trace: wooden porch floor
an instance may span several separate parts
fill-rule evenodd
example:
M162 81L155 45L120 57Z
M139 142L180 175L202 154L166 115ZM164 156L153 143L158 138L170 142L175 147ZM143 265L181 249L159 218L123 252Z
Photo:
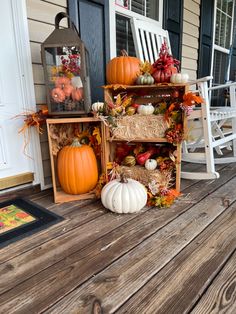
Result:
M133 215L116 215L104 209L99 201L84 201L54 205L51 191L44 191L31 196L30 199L56 213L66 217L62 222L2 249L0 256L0 313L22 313L26 314L39 313L124 313L162 313L166 314L191 313L236 313L236 163L220 167L220 179L212 181L191 181L183 180L182 185L183 196L169 209L146 208L140 213ZM194 165L196 169L200 166Z

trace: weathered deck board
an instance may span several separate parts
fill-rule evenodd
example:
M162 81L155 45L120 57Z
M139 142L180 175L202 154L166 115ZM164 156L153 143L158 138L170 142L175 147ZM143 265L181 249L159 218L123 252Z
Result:
M184 180L182 185L183 195L174 205L166 209L146 208L140 213L133 215L116 215L104 210L100 202L88 201L54 204L51 191L44 191L30 196L31 200L65 217L64 221L58 224L2 249L0 257L0 313L90 313L98 313L100 308L105 313L183 313L191 311L201 314L216 306L217 311L235 312L235 276L234 269L236 264L234 252L236 245L235 223L236 217L236 164L217 166L221 174L220 179L209 181ZM190 165L196 171L201 169L202 165Z
M236 313L236 283L235 285L236 279L236 251L227 262L222 270L212 283L208 290L205 293L201 299L191 313L192 314L213 313L217 313L221 314L226 313L230 314L231 313ZM235 230L231 233L235 234Z
M208 286L235 249L236 247L236 233L234 232L236 223L236 206L235 204L229 208L210 226L206 229L188 246L154 277L141 289L123 306L118 311L118 313L138 313L136 312L154 313L158 308L158 313L169 314L184 313L189 311L198 300ZM228 285L230 280L229 272L231 271L232 285L235 278L235 270L231 262L231 268L229 267L226 280L220 281ZM193 312L201 314L212 312L204 306L199 306L199 312ZM213 313L219 313L217 310ZM234 266L236 261L234 258ZM218 299L217 295L214 299ZM235 297L230 300L232 302Z
M102 303L104 312L112 313L116 310L145 284L159 271L164 267L200 233L220 215L226 209L223 205L219 203L219 199L212 199L213 206L205 200L197 204L164 227L145 241L140 244L139 247L134 249L125 255L80 287L69 294L68 297L64 297L56 306L49 310L50 313L58 313L60 308L60 313L72 312L76 310L79 313L89 313L92 308L94 297Z

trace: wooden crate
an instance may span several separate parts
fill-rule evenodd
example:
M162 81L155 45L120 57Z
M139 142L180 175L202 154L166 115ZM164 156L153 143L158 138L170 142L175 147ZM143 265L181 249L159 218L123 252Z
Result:
M60 186L57 176L57 156L55 155L55 151L53 151L53 140L51 136L51 131L53 127L62 127L66 129L70 127L73 131L73 128L79 129L81 131L92 125L100 127L102 139L101 148L101 158L102 159L98 160L99 172L101 173L105 172L106 167L105 160L105 149L104 151L105 145L104 138L102 135L103 131L102 130L102 124L101 120L96 118L90 117L86 117L82 118L65 118L51 119L47 119L47 126L49 147L51 166L53 187L54 197L54 202L57 203L68 202L78 200L95 198L95 192L93 191L83 194L74 195L65 193Z
M116 86L109 86L104 88L104 97L106 102L108 103L116 98L119 93L126 92L132 94L136 94L135 103L142 104L160 102L160 99L170 98L172 94L175 90L178 90L180 100L188 90L188 86L185 84L173 84L163 84L136 86ZM151 143L164 145L168 143L167 139L161 133L161 137L157 135L153 136L143 134L144 128L138 121L134 123L140 127L140 133L134 137L132 129L128 133L132 136L120 135L115 131L112 132L110 128L106 126L103 127L103 136L105 140L105 163L107 163L114 160L114 152L116 144L121 142L138 143ZM176 159L175 180L174 185L176 190L180 191L181 156L181 142L176 145L177 156ZM152 126L156 123L158 125L162 124L162 129L165 127L164 122L166 120L159 115L152 117L152 121L147 121L146 127ZM116 124L122 126L121 130L126 130L126 126L122 124L124 119L132 121L136 117L132 116L126 116L124 117L120 117ZM182 120L184 133L186 134L187 127L186 120L183 114ZM141 116L142 119L148 119L144 116Z

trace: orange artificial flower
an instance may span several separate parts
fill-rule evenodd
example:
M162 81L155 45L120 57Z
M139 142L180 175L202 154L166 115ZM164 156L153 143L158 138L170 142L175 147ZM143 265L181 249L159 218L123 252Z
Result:
M204 101L202 97L196 95L191 92L187 92L189 93L184 94L183 99L184 100L182 104L186 106L191 106L195 104L195 103L199 104L204 103Z

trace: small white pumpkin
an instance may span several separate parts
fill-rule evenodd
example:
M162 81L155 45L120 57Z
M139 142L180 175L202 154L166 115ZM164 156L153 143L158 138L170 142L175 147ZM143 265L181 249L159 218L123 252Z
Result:
M145 115L149 115L153 114L154 110L154 106L153 108L152 104L147 104L149 105L140 105L137 110L139 114Z
M147 203L147 192L145 188L142 184L135 180L131 179L127 179L121 176L121 180L117 179L113 180L106 184L102 190L101 195L101 200L104 207L114 212L119 213L132 213L140 211Z
M92 111L97 112L103 110L104 107L104 103L102 102L96 102L92 104Z
M172 74L170 80L171 83L178 84L187 83L189 79L189 75L186 73L174 73L176 74Z
M145 168L148 170L153 170L157 168L157 161L154 159L147 159L145 163Z
M83 86L82 80L81 80L80 76L75 76L71 78L71 83L73 87L78 88L82 88Z

